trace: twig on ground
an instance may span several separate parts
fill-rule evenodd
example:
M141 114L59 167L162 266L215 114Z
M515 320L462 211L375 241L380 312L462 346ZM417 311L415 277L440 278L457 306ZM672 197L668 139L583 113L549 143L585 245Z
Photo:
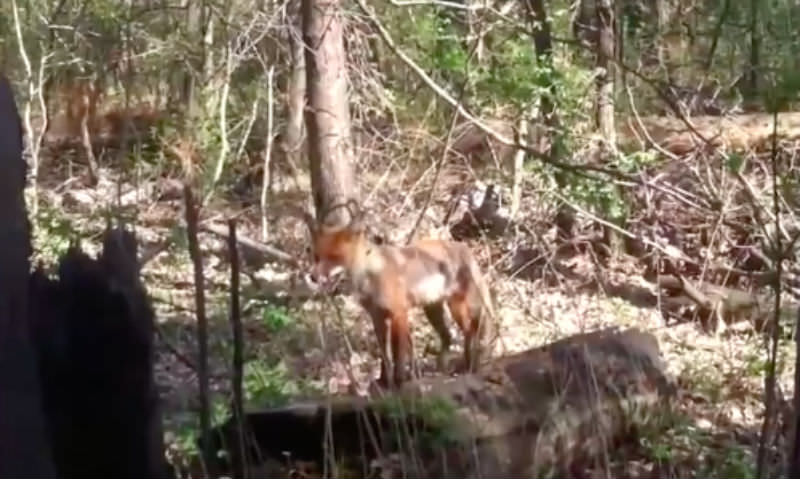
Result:
M194 372L198 371L195 363L175 346L172 342L167 339L160 327L156 327L156 332L159 339L166 347L177 359Z
M292 265L298 265L298 259L287 253L278 249L247 237L237 235L237 243L243 247L264 255L271 260L278 261ZM217 235L221 237L227 237L228 233L225 227L219 225L204 223L199 226L200 230Z

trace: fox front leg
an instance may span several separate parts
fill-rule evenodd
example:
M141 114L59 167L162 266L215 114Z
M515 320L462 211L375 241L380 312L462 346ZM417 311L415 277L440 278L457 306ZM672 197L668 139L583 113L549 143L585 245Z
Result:
M388 349L391 344L390 335L391 331L390 324L391 319L382 311L370 308L369 311L372 321L379 349L380 371L380 375L378 380L378 384L383 387L388 387L390 378L389 372L391 368L391 351Z
M408 320L408 312L404 310L393 311L390 321L390 325L392 356L394 372L394 386L398 387L407 379L406 368L411 361L412 345L410 330L410 326Z

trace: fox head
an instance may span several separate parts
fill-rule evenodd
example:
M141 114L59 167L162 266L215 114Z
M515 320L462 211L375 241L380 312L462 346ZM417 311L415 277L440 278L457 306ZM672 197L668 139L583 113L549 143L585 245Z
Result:
M366 247L366 238L364 225L360 215L351 214L351 221L345 225L334 225L323 223L319 225L307 214L306 219L311 235L311 244L309 252L312 258L312 264L307 276L308 280L315 285L328 286L336 280L343 272L351 272L359 267L359 259Z

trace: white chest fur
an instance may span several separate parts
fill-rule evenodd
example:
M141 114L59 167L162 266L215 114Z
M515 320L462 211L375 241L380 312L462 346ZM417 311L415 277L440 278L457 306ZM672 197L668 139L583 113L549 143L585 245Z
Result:
M438 273L426 276L410 286L410 290L411 294L418 303L423 304L429 304L441 301L447 294L447 279L444 274Z

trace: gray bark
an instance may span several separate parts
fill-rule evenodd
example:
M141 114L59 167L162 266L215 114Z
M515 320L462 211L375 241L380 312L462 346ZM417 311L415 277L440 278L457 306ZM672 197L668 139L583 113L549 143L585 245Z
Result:
M352 165L353 155L349 107L348 103L346 62L339 0L302 0L303 35L306 48L305 52L308 108L305 115L308 139L311 179L314 203L318 220L327 220L340 223L349 221L350 214L347 209L341 207L358 198Z

